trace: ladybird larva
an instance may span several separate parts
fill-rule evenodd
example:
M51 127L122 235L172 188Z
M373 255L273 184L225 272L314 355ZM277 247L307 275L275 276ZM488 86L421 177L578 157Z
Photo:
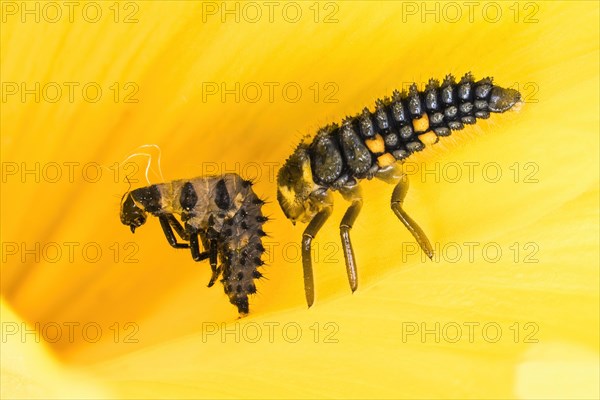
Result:
M278 172L278 201L286 217L292 221L308 222L302 241L302 256L306 299L310 308L314 301L314 285L311 255L311 242L331 214L333 205L332 191L339 191L345 199L351 203L341 221L340 232L348 277L352 291L356 290L358 282L355 258L350 239L350 231L362 207L363 202L359 184L359 180L377 178L396 185L391 198L391 208L429 257L433 257L433 249L423 230L410 217L402 207L408 188L408 181L398 167L398 163L419 151L469 124L473 124L479 119L488 119L491 113L504 113L521 101L519 91L494 85L490 77L476 82L471 73L466 73L458 83L452 75L447 75L441 84L436 80L430 79L423 91L418 90L416 84L412 84L407 93L393 92L392 97L377 100L374 112L365 107L360 114L344 119L341 125L333 124L320 129L312 140L303 140Z
M256 293L255 280L263 276L258 270L264 263L261 258L265 250L261 238L266 235L261 226L269 219L263 216L261 208L264 203L253 191L251 181L245 180L236 174L225 174L220 176L199 177L187 180L176 180L140 188L125 193L121 206L120 218L123 224L129 226L132 232L146 222L148 213L158 218L168 242L174 248L191 250L192 258L196 261L209 260L212 272L208 287L212 286L222 273L223 288L231 303L236 306L241 316L249 312L248 295ZM175 232L184 243L180 243L176 237ZM204 251L199 251L201 241ZM179 216L183 225L175 217Z

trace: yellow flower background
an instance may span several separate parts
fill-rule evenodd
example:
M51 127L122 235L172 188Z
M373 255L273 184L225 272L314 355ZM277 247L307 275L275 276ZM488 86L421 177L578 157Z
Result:
M596 2L475 2L473 8L464 3L414 2L237 2L76 2L71 14L63 3L3 1L2 5L1 57L2 93L2 398L213 398L217 397L282 398L598 398L599 306L598 242L599 10ZM304 135L346 116L407 84L472 71L477 77L494 76L496 84L518 88L526 99L521 111L492 116L415 156L406 208L428 235L438 252L432 262L414 251L413 239L389 210L390 186L374 181L364 182L365 204L352 233L359 270L359 290L350 295L337 229L346 204L337 196L334 214L317 237L315 266L316 304L306 310L298 249L303 227L289 224L276 203L274 173ZM125 176L135 180L133 187L145 186L146 157L125 158L139 151L153 154L150 181L158 182L157 150L145 144L160 146L162 172L166 180L232 171L256 177L255 191L272 202L263 207L269 221L265 275L251 301L251 315L240 320L219 283L209 290L210 266L169 247L155 219L133 234L119 222L119 199L129 189Z

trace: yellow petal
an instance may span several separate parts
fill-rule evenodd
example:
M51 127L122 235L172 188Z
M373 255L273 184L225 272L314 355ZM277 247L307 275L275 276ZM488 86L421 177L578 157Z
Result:
M66 335L48 345L63 363L86 372L115 391L115 397L408 397L530 398L547 396L550 388L563 397L598 397L598 376L591 360L598 358L598 69L598 4L588 3L483 3L471 10L460 4L461 18L454 22L451 3L390 2L298 3L303 15L297 23L285 19L280 12L295 6L278 5L271 23L264 4L259 22L245 20L251 14L222 14L223 2L158 2L99 3L104 17L94 23L80 16L36 23L19 2L3 2L2 65L2 297L24 321L41 327L77 325L73 342ZM167 180L234 171L255 179L258 193L275 201L275 173L302 136L356 112L397 88L471 70L478 77L493 76L498 84L518 88L526 98L523 110L494 116L429 147L405 165L412 181L405 208L427 233L437 251L433 261L425 259L389 208L390 185L365 181L365 206L351 233L359 267L359 290L350 296L337 229L346 205L338 196L333 216L317 237L315 262L316 304L305 309L299 246L303 227L289 224L274 201L263 209L276 220L269 224L267 280L260 282L250 316L240 321L220 288L206 289L210 268L169 247L154 219L133 235L119 221L119 199L128 189L127 174L135 187L146 185L143 157L117 165L141 145L155 143L162 149L162 172ZM97 103L81 90L85 85L103 90ZM543 374L564 377L545 387L539 383ZM67 94L70 82L77 83L72 102ZM51 102L57 84L64 96ZM153 155L152 168L158 169L156 151L146 147ZM577 388L568 387L569 377L577 378ZM452 342L457 325L461 329L458 342Z
M116 395L93 377L75 369L64 367L55 360L40 334L33 326L29 326L14 314L11 309L2 302L0 304L2 329L1 386L0 393L2 398L21 399L75 398L79 399L90 398L108 398Z

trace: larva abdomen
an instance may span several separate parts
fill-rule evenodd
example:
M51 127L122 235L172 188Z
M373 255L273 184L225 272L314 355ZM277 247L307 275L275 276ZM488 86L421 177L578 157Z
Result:
M315 183L326 186L340 187L350 178L358 179L373 176L374 172L425 148L427 144L436 143L439 137L449 136L453 131L462 130L464 126L476 123L477 119L488 119L491 112L499 113L507 111L521 99L518 91L493 85L492 79L488 77L476 82L469 72L457 83L452 75L446 76L442 83L431 78L422 92L418 90L416 84L412 84L407 93L394 92L391 98L387 97L377 100L374 112L365 107L360 114L344 119L341 126L334 124L320 130L313 141L308 146L308 154Z

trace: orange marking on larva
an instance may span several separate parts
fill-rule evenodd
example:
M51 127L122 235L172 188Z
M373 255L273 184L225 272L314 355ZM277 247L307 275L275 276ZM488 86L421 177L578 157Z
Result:
M423 134L419 135L418 137L421 142L426 145L429 145L437 143L439 139L437 135L432 131L428 131Z
M383 153L385 150L385 143L381 135L377 134L374 139L369 139L365 140L365 143L371 152L376 154L379 153Z
M386 153L378 157L377 161L378 165L382 168L393 164L396 160L393 155L389 153Z
M423 116L417 119L413 119L413 125L414 131L418 133L421 132L426 132L429 128L429 123L428 114L423 112Z

